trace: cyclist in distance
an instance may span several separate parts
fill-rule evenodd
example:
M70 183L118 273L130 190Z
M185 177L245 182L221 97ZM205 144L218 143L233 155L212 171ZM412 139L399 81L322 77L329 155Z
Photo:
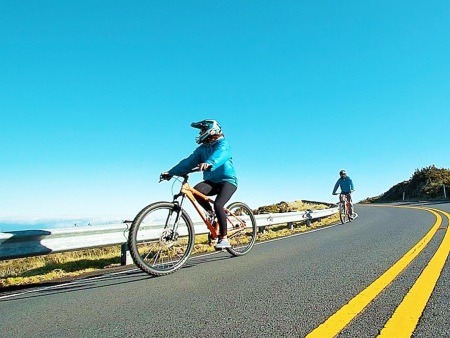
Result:
M224 206L230 199L237 189L237 179L233 162L230 145L226 139L218 122L207 118L206 120L191 123L191 127L200 129L196 142L200 144L191 155L181 161L171 169L166 172L161 173L160 179L170 180L172 176L181 176L190 172L193 168L198 167L200 171L203 171L203 177L204 181L197 184L194 188L205 195L210 196L217 195L214 204L214 209L220 232L218 241L215 246L216 250L220 250L231 247L227 237L227 221ZM211 219L215 216L211 206L208 202L196 197L197 201L206 211Z
M332 193L333 195L337 195L337 190L339 186L341 190L340 195L340 200L342 203L342 195L345 195L347 199L350 203L349 217L352 219L354 218L353 213L353 205L351 197L351 194L354 190L354 186L352 181L350 177L348 177L346 171L342 169L339 173L340 177L337 181L335 185Z

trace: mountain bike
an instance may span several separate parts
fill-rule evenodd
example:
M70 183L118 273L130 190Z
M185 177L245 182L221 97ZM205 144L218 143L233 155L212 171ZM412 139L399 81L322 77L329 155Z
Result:
M339 215L342 225L343 224L347 222L351 222L353 219L357 217L357 215L355 212L354 207L348 199L346 194L340 193L339 196L339 201L337 205L338 205Z
M219 236L218 224L213 216L209 216L196 200L195 196L209 202L212 206L214 200L194 189L188 183L189 174L178 176L174 180L181 182L181 187L179 192L173 195L172 203L163 201L150 204L141 210L134 219L129 229L128 244L134 263L143 271L151 275L160 276L173 273L184 265L190 256L194 246L196 238L194 224L183 206L186 199L191 202L207 229L208 242L212 244ZM227 218L227 237L232 247L226 249L232 256L242 256L250 251L255 242L257 234L257 224L251 209L245 204L241 202L234 202L224 208ZM195 226L199 230L205 227Z

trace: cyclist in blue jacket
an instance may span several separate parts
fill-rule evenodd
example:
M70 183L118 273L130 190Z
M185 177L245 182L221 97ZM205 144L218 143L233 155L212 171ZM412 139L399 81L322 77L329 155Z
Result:
M179 176L189 173L193 168L198 167L200 171L203 171L203 181L194 186L195 189L208 196L217 195L214 204L214 209L217 219L219 225L220 233L218 242L215 247L218 251L231 246L227 238L227 224L226 215L223 208L230 199L237 189L237 179L233 162L230 145L226 139L218 122L214 120L207 119L199 122L195 122L191 124L192 127L200 129L199 136L195 138L197 143L200 144L191 155L181 161L170 170L161 174L161 179L169 179L174 175ZM213 212L209 203L201 199L197 199L200 205L212 216Z
M350 177L348 177L346 171L342 169L339 173L340 177L337 181L335 185L332 193L333 195L337 195L337 190L339 186L341 190L340 195L340 200L342 203L342 195L345 195L351 206L350 209L350 218L354 219L353 212L353 205L351 197L351 193L355 190L354 187L353 183Z

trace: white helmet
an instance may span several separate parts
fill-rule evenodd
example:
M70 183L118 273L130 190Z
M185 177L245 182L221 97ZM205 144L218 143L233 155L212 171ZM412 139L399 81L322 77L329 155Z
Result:
M197 122L193 122L191 125L192 127L200 129L200 132L198 137L196 137L196 141L198 144L205 143L209 138L210 137L214 135L218 135L222 134L222 131L220 126L218 122L217 121L208 119L209 120L205 120Z

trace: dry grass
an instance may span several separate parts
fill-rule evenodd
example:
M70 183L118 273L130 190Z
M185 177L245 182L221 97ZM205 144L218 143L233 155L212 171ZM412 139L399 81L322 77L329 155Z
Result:
M0 261L0 287L31 284L54 280L60 278L81 275L86 273L120 265L121 255L120 246L112 246L108 247L91 249L24 258ZM338 222L338 214L333 216L314 222L308 227L303 223L294 223L293 231L289 229L284 225L279 225L267 227L265 232L258 234L257 241L263 241L279 237L283 237L312 229L329 225ZM207 244L207 235L197 235L193 252L195 254L215 251L214 248ZM306 208L310 208L309 204Z
M74 276L93 271L120 265L120 246L113 246L101 248L91 249L31 257L0 261L0 287L15 285L21 285L30 284L53 280L63 277Z
M315 210L319 210L329 208L329 206L323 204L309 203L301 200L297 200L297 201L290 202L289 205L292 208L299 211L308 210L306 209Z

